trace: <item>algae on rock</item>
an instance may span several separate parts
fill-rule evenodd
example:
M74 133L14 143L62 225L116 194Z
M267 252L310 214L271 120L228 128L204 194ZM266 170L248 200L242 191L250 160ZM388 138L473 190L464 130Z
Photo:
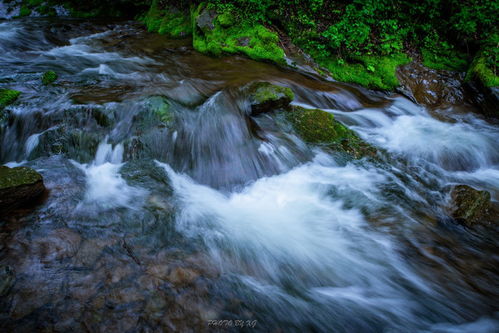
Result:
M276 85L266 82L257 82L250 85L247 89L251 105L251 115L256 115L276 109L282 109L287 108L294 98L294 93L290 88Z
M293 106L291 111L287 112L287 118L291 123L296 131L301 137L305 141L309 143L322 145L332 149L332 150L345 152L356 158L368 156L372 156L376 154L376 149L365 142L361 139L351 130L336 120L332 114L319 109L308 109L298 106Z
M39 173L32 169L27 167L19 167L11 168L4 166L0 166L0 214L7 212L24 204L25 204L41 195L45 190L42 177Z
M15 90L7 89L0 89L0 110L6 106L10 105L11 104L20 96L21 92Z

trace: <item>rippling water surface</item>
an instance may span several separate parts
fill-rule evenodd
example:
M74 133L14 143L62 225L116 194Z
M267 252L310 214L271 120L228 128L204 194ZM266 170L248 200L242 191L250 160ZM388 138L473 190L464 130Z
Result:
M242 330L281 332L491 332L499 331L497 228L466 229L449 221L445 213L451 184L466 184L490 191L495 204L499 198L499 127L476 116L447 110L427 110L402 96L376 93L238 57L210 58L192 51L189 40L170 40L146 32L136 23L39 19L0 21L0 87L21 90L20 100L8 108L10 117L0 130L0 164L27 165L43 174L49 193L45 201L27 216L10 218L0 225L0 265L11 267L16 279L11 291L0 300L0 328L4 331L104 331L113 332L208 331L210 319L242 320L255 327ZM348 160L345 156L305 144L293 132L280 111L249 118L249 103L242 87L259 79L290 87L297 94L293 104L329 111L381 151L378 159ZM160 123L150 110L166 105L173 119L166 125ZM39 79L45 70L54 70L60 75L56 85L42 86ZM239 331L229 325L215 330Z

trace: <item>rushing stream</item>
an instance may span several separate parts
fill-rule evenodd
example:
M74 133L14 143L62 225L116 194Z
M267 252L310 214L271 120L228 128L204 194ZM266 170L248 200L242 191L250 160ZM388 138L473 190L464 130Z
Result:
M32 166L42 174L49 192L44 201L25 217L11 218L0 226L0 265L9 265L15 273L15 283L9 294L0 300L0 330L4 332L61 331L129 332L241 330L236 324L244 324L247 331L282 332L497 332L499 328L497 229L468 229L449 221L445 213L451 184L466 184L490 191L494 202L499 201L499 127L471 113L425 109L402 96L376 93L239 57L209 58L193 51L188 40L171 40L146 32L136 23L33 19L0 21L0 87L21 90L21 98L9 108L9 120L0 130L0 164ZM249 103L242 87L259 79L290 87L297 94L293 104L329 111L381 151L378 159L353 160L304 143L293 132L280 111L249 118ZM159 96L165 96L174 120L160 127L150 111L163 101ZM58 83L49 87L40 84L41 72L54 69L59 75ZM234 321L214 326L212 319Z

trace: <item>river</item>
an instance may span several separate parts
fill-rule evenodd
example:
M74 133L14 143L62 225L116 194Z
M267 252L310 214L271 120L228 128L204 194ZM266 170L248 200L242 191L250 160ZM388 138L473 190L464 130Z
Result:
M446 213L451 185L466 184L490 191L495 202L499 199L499 127L467 111L425 109L401 95L374 92L341 83L329 82L299 70L285 69L239 57L210 58L193 51L189 40L172 40L146 32L138 23L81 20L28 18L0 22L0 87L21 90L20 100L8 108L11 115L0 131L0 163L10 166L26 165L40 171L50 192L42 203L26 216L15 217L0 226L0 265L8 265L15 273L15 283L9 294L0 300L0 329L5 332L66 331L115 332L206 331L316 332L493 332L499 331L497 228L469 229L452 222ZM253 81L267 81L292 88L296 96L292 104L328 111L379 150L378 159L351 160L320 147L305 144L291 129L281 111L249 117L249 103L242 87ZM173 119L166 125L157 123L150 112L166 103ZM52 69L60 75L55 85L43 86L40 82L41 73Z

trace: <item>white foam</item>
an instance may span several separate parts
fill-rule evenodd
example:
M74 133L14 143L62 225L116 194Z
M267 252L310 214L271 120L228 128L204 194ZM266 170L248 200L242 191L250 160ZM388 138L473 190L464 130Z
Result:
M142 201L147 193L144 189L130 186L122 177L119 172L122 166L123 145L119 144L114 147L105 140L99 145L94 162L89 165L74 163L85 173L87 181L86 190L83 201L78 205L78 210L90 206L100 209L110 209L122 207L133 209L139 208Z

